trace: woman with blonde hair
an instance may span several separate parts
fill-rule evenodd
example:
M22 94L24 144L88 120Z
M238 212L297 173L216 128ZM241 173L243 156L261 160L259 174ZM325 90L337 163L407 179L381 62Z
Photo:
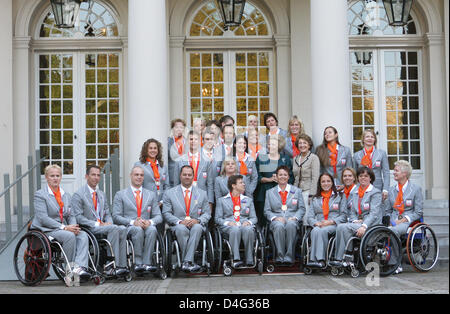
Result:
M229 177L233 176L238 174L238 169L236 160L232 157L226 157L222 164L221 168L220 175L215 178L214 191L216 203L217 204L219 198L226 196L230 192L228 189L228 181Z
M294 158L300 154L300 152L298 148L295 144L299 136L303 134L304 132L304 126L302 122L297 116L293 116L289 121L288 126L288 135L287 133L285 152L289 157Z

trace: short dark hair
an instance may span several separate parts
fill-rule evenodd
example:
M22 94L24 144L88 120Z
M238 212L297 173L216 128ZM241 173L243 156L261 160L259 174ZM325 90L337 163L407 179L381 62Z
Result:
M357 181L360 175L366 173L370 176L371 183L372 185L375 180L375 175L373 171L373 170L366 166L363 166L358 168L356 173L357 177Z
M310 152L313 148L313 142L310 136L306 134L302 133L304 134L299 135L296 140L295 143L295 145L298 149L298 146L299 140L303 140L307 142L310 147Z
M86 175L89 175L90 174L90 170L94 168L99 170L101 173L102 168L101 170L100 166L96 165L89 165L87 166Z
M274 114L270 112L265 114L264 113L263 121L264 119L264 124L266 127L267 129L267 124L266 122L268 118L273 117L277 123L278 126L278 120L275 114Z
M181 176L181 174L185 168L190 168L192 171L194 175L195 173L195 172L192 166L188 165L185 165L181 167L179 175Z
M209 127L214 124L215 125L220 129L221 129L221 124L216 120L210 120L206 123L206 127Z
M229 115L224 115L226 116L222 116L219 121L220 124L222 124L226 122L224 121L231 120L233 123L234 126L235 122L234 118Z
M285 165L282 165L277 168L275 173L278 175L278 173L280 170L284 170L285 171L290 175L290 171L289 167Z
M236 184L239 179L243 180L243 176L241 175L234 175L230 176L228 180L227 185L229 191L232 192L232 186Z

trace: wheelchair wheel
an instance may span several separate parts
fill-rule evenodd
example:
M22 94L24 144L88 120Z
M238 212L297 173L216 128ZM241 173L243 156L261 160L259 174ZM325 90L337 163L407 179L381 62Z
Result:
M430 270L434 267L437 262L439 254L439 248L437 239L434 232L428 225L424 224L416 224L409 233L406 244L406 250L408 258L410 263L416 271L421 272L426 272Z
M360 249L360 258L363 269L366 269L366 265L373 262L379 264L380 276L383 277L388 276L394 272L401 263L401 241L393 231L386 227L382 226L376 226L367 231L361 240ZM392 259L392 254L396 249L398 257L397 260Z
M88 235L89 243L89 261L88 265L89 269L92 273L96 273L99 265L100 257L100 249L98 243L98 242L95 236L90 230L86 228L82 228L82 232L83 231Z
M222 241L222 237L218 228L216 227L213 234L214 236L214 251L215 263L214 267L213 272L217 274L221 271L220 270L222 263L222 245L223 245Z
M206 239L207 261L207 271L208 277L212 271L216 268L215 263L215 259L214 248L213 239L211 234L208 229L205 234Z
M15 249L13 260L14 264L14 269L17 277L21 283L27 286L35 286L40 284L48 275L51 264L51 246L46 236L39 232L30 231L23 236L19 241Z

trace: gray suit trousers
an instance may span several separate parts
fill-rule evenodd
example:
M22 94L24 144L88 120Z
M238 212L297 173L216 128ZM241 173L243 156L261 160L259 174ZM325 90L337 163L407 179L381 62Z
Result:
M239 251L241 239L244 244L245 252L245 262L248 264L253 264L253 247L255 239L255 231L254 226L221 226L220 230L228 235L229 242L233 253L233 260L241 260L240 255L240 251Z
M197 224L193 225L191 229L188 229L184 224L178 224L170 229L175 232L176 238L179 245L180 245L180 249L182 254L182 262L194 262L194 254L203 233L204 229L201 224Z
M328 244L329 236L334 234L336 231L336 225L330 225L332 226L321 227L323 228L318 227L314 227L310 234L311 240L311 245L310 260L318 262L319 261L326 261L326 253Z
M128 226L127 230L131 237L135 253L135 262L137 265L144 264L151 265L151 259L155 247L155 243L157 238L157 230L155 226L150 226L146 229L136 226Z
M127 230L126 226L112 225L107 226L97 226L91 229L92 233L96 235L106 235L107 239L111 244L115 258L116 266L119 267L127 267L126 252Z
M344 224L340 224L337 228L336 232L335 249L335 259L340 261L343 260L343 257L345 253L345 249L347 244L351 237L355 236L356 231L363 225L359 223L346 223ZM351 249L354 247L350 244L349 249Z
M77 236L73 232L62 230L55 230L57 231L46 232L46 235L52 237L58 241L62 246L65 253L70 263L74 263L79 266L87 268L88 267L89 253L89 239L87 234L82 230Z
M298 225L297 221L287 220L286 225L278 221L272 221L270 225L270 230L272 231L275 243L276 249L276 262L283 262L294 263L294 255L295 245L294 241L297 233Z

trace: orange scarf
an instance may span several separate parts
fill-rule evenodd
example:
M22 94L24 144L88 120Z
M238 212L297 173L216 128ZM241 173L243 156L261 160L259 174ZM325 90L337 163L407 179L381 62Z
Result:
M331 146L329 143L327 146L331 153L330 156L330 165L333 166L334 173L335 177L337 173L336 165L337 167L337 159L338 155L337 144L336 142L334 146Z
M155 181L158 183L160 180L160 176L158 166L156 162L157 161L153 161L149 158L147 158L147 162L149 162L152 168L154 175ZM157 184L157 188L159 191L159 184Z
M356 184L352 184L352 185L348 187L344 187L344 195L345 193L347 200L351 191L355 185Z
M175 142L178 152L179 155L182 155L184 150L183 137L184 136L181 136L177 138L176 137Z
M403 193L403 185L399 183L398 185L399 191L396 198L394 205L394 209L395 208L400 212L398 213L403 214L404 210Z
M372 169L372 160L371 156L374 149L373 145L370 151L367 151L364 147L364 155L361 161L361 165L364 166L366 166Z
M246 176L248 173L248 169L244 161L245 156L245 152L242 156L242 157L237 154L239 163L240 163L240 174L244 176Z
M293 150L293 157L295 157L299 155L300 153L299 149L295 145L296 138L295 136L291 134L291 139Z
M322 191L321 193L322 199L323 197L322 208L325 220L328 220L329 210L329 201L331 197L332 193L332 192L331 188L328 192Z
M64 204L62 200L61 192L59 186L57 190L54 190L52 187L51 189L54 195L57 202L60 207L59 215L60 215L61 222L63 222L63 214Z
M363 214L362 213L361 208L361 201L364 196L365 193L367 189L370 185L367 186L367 187L363 189L360 185L358 189L358 194L359 198L358 201L358 205L359 215Z
M258 154L261 149L261 145L260 144L254 145L253 145L249 143L248 146L249 150L251 151L251 155L254 161L255 160L256 160Z

